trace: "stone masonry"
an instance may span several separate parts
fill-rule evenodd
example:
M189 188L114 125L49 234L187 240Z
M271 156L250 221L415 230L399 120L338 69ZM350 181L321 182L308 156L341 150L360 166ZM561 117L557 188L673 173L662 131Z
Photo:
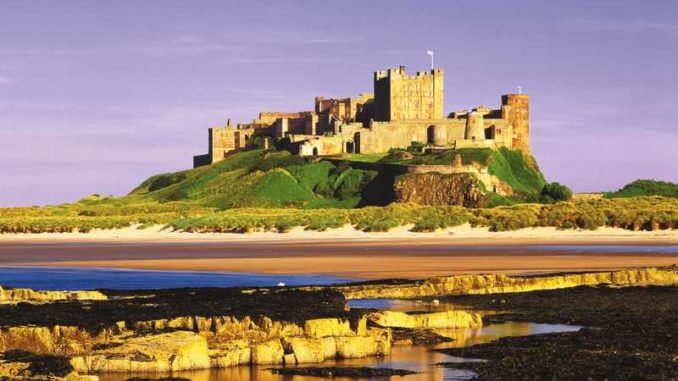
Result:
M481 105L469 111L465 110L444 114L444 71L439 68L408 76L404 66L374 72L373 93L364 93L354 97L340 99L316 97L313 111L289 112L262 112L250 123L231 124L230 118L225 126L209 128L208 137L208 154L194 156L194 167L212 164L223 160L233 153L252 148L267 148L274 145L281 145L295 154L306 156L336 155L348 153L384 153L393 148L406 148L413 142L423 143L434 149L507 147L531 154L529 135L529 96L525 94L507 94L502 96L500 109L491 109Z

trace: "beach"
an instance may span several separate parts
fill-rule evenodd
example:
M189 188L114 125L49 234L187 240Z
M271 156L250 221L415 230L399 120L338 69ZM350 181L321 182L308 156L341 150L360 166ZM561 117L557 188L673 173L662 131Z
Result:
M274 274L307 274L330 275L358 279L413 278L453 274L503 272L509 274L529 274L568 271L602 270L619 268L672 265L678 263L678 251L664 248L678 245L678 231L634 232L620 229L604 228L592 231L537 228L499 233L465 225L430 233L412 233L405 226L386 233L366 233L347 227L320 232L295 229L287 233L259 232L243 234L219 233L187 233L166 230L159 226L142 229L133 228L76 233L0 235L0 266L31 266L96 267L155 270L204 271Z

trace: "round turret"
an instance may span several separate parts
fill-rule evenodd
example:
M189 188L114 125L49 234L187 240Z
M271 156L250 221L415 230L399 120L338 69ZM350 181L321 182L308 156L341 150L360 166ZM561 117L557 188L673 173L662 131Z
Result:
M445 146L447 143L447 131L445 127L437 125L432 126L433 132L433 137L432 141L433 145L438 146Z
M484 121L482 114L474 111L468 114L466 124L465 139L472 140L485 140Z

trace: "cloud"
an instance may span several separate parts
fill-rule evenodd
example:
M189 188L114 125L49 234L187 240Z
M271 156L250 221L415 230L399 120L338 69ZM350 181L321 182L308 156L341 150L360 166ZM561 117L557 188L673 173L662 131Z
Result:
M14 82L12 79L6 76L0 75L0 85L8 85Z
M563 20L566 23L581 27L581 26L601 30L634 33L650 31L661 32L667 32L678 35L678 24L639 20L627 20L599 19L577 18Z
M221 52L249 51L255 45L330 45L354 43L363 41L363 37L354 35L340 36L323 34L317 31L303 30L285 30L275 29L265 33L260 30L256 34L249 30L246 34L234 32L225 37L207 38L191 35L183 35L154 40L125 42L120 44L107 46L80 46L9 48L0 49L0 55L81 55L114 54L187 54Z
M196 37L184 36L182 37L160 40L155 40L127 43L118 45L104 46L73 47L67 46L43 48L32 47L28 48L12 48L0 49L0 54L11 55L53 55L57 56L64 55L85 55L134 53L139 54L149 53L152 54L175 54L213 52L228 51L235 51L241 49L241 45L205 40Z

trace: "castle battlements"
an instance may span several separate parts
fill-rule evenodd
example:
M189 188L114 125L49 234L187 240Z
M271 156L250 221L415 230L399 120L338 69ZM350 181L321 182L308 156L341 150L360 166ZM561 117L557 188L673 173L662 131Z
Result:
M406 148L414 141L427 144L436 149L472 147L481 148L507 147L531 153L529 138L529 96L525 94L502 94L500 108L493 109L480 105L472 109L453 112L448 115L444 114L444 71L440 68L418 72L409 76L404 65L374 72L373 93L362 93L355 97L333 98L315 97L313 111L285 112L261 112L252 123L239 123L234 129L229 120L226 126L209 128L209 140L208 153L194 157L194 166L211 164L222 160L233 152L256 147L268 147L281 142L291 151L300 155L335 155L345 153L383 153L393 148Z

